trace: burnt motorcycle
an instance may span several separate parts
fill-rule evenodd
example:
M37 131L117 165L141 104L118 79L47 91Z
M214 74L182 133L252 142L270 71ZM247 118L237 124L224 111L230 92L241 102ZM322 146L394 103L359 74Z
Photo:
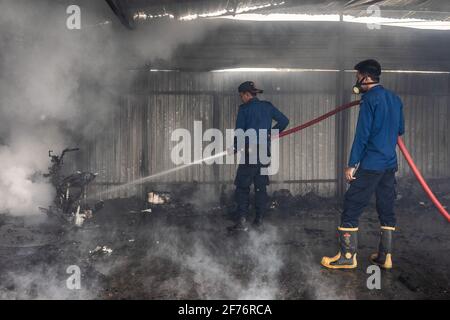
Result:
M102 200L93 204L89 203L87 194L88 186L96 177L97 173L77 171L65 176L63 172L64 160L65 153L77 151L80 148L67 148L62 151L61 156L54 155L52 150L49 151L49 156L51 159L51 165L47 174L43 176L50 179L51 184L55 187L56 191L55 197L52 205L47 208L40 208L42 212L45 212L49 217L53 217L73 224L78 227L82 226L86 219L92 218L94 213L102 209L103 205Z

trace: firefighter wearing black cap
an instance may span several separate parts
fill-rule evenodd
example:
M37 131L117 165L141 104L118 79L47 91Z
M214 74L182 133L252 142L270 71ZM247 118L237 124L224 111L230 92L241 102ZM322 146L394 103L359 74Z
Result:
M236 224L228 228L229 231L248 231L246 222L249 211L249 197L251 184L254 184L255 194L255 207L256 215L253 223L255 227L261 226L267 205L267 186L269 183L269 179L267 175L262 174L261 169L268 165L260 163L259 154L259 147L267 149L267 155L270 155L270 135L267 136L268 141L262 141L258 135L257 147L251 151L247 143L245 146L245 161L238 166L235 182L236 189L235 196L237 207L238 220ZM276 129L281 132L286 128L289 122L288 118L269 102L257 99L257 94L263 92L263 90L257 89L253 81L246 81L239 86L238 91L243 104L239 108L236 123L236 130L241 129L245 132L253 128L257 133L260 130L266 130L270 134L270 129ZM256 163L249 162L249 152L256 152L258 155ZM235 143L229 152L238 152L238 147L235 139ZM272 126L272 120L276 120L276 124Z
M379 84L381 65L376 60L365 60L355 66L357 81L353 89L355 94L363 93L354 140L345 176L350 185L345 195L344 208L338 230L340 251L333 257L323 257L321 264L327 268L338 269L351 269L357 267L357 238L359 217L375 192L376 199L376 208L381 226L378 252L369 257L372 262L386 269L392 268L392 235L395 230L396 220L394 210L395 192L395 173L398 167L397 160L396 147L398 136L404 134L404 125L403 106L399 97Z

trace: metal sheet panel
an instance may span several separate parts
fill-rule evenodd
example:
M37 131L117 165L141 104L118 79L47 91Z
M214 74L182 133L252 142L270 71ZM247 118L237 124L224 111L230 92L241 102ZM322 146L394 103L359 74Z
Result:
M122 107L108 116L109 129L98 133L94 143L90 146L87 162L90 169L99 173L96 189L101 190L109 186L128 182L146 175L158 173L173 168L170 153L176 142L170 141L171 133L178 128L184 128L192 132L195 119L202 122L203 130L216 126L223 131L234 128L237 111L240 103L236 90L240 82L251 79L259 86L266 90L262 98L270 101L289 117L291 127L305 122L334 108L336 104L336 72L238 73L146 72L139 75L132 92L122 98ZM383 75L384 86L399 93L404 103L406 123L405 141L419 167L426 177L450 177L450 155L448 123L450 118L448 75L432 75L387 73ZM312 191L329 197L336 193L336 150L346 144L336 141L336 119L332 118L296 134L283 138L280 148L281 161L279 173L271 177L271 190L285 188L292 192L302 194ZM176 183L197 181L201 183L231 183L234 178L236 165L219 165L217 172L212 165L198 165L158 178L156 183ZM358 107L348 110L347 155L352 142L358 111ZM142 187L135 186L108 196L129 196L142 193ZM410 175L409 170L400 156L400 176ZM354 80L354 73L346 73L346 87L350 90ZM349 100L357 98L348 94Z

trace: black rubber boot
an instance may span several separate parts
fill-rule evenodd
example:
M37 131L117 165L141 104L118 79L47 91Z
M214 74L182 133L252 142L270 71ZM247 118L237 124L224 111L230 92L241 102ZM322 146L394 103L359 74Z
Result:
M393 267L392 260L392 247L393 233L396 229L393 227L382 226L380 233L380 239L378 253L371 254L370 260L372 263L377 265L385 269L390 269Z
M321 263L325 267L332 269L352 269L357 267L357 236L358 228L343 228L339 227L338 230L340 251L333 257L323 257Z
M230 232L237 232L241 231L245 232L248 231L247 222L246 224L246 219L245 217L241 217L235 225L226 228Z
M257 215L256 214L254 221L253 220L252 226L254 229L261 230L263 229L263 220L261 216Z

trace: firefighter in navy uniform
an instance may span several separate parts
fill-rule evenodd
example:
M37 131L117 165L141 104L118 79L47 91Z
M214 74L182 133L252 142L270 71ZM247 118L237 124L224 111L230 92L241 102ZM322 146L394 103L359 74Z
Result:
M392 235L395 230L396 220L394 210L394 203L396 195L395 186L395 173L398 167L397 160L396 147L398 136L404 134L404 125L403 106L399 97L379 84L381 65L376 60L365 60L355 66L357 81L353 89L356 94L363 93L354 140L345 176L350 185L345 195L344 208L341 218L341 223L338 229L339 243L339 252L333 257L323 257L321 264L327 268L338 269L351 269L357 267L357 239L359 218L374 193L376 197L376 208L381 226L378 252L369 257L372 262L386 269L392 268Z
M260 147L267 152L266 155L270 156L270 129L276 129L280 132L286 128L289 122L288 118L269 102L257 99L257 94L263 92L263 90L257 89L253 81L246 81L239 86L238 91L243 104L240 105L236 121L236 130L241 129L245 132L253 128L257 134L257 146L249 146L247 140L245 144L245 161L239 164L234 182L236 187L235 196L237 207L238 220L236 224L227 228L230 231L248 231L246 220L249 213L249 204L250 186L254 183L255 197L255 209L256 213L253 225L260 228L266 210L268 197L267 194L267 186L269 183L268 175L262 174L261 169L268 166L260 161L259 154ZM249 153L252 152L257 152L257 159L256 163L251 163ZM235 153L240 149L235 139L234 147L230 148L230 153ZM260 138L259 130L267 130L268 135ZM272 126L272 120L276 120L276 124Z

